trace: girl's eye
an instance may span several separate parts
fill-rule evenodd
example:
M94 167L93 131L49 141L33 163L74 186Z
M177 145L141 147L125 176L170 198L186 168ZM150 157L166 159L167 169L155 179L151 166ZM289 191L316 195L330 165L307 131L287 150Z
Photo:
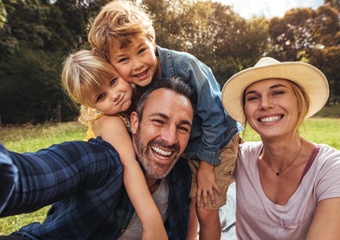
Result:
M99 94L96 99L97 102L99 102L103 99L104 99L105 94L104 96L104 94Z
M118 63L120 63L128 61L128 58L120 58L118 61Z
M112 87L113 86L117 83L118 78L112 78L110 82L110 86Z

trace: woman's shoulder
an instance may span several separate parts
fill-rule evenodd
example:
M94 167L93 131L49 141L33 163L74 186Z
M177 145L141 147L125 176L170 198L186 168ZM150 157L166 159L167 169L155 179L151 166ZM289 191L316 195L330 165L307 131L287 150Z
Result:
M257 151L261 150L263 145L262 142L258 141L253 141L255 142L246 142L242 143L238 146L240 146L240 151Z
M324 144L318 144L317 143L316 148L318 151L317 158L321 159L318 161L321 162L324 164L335 164L340 166L340 151L328 145Z

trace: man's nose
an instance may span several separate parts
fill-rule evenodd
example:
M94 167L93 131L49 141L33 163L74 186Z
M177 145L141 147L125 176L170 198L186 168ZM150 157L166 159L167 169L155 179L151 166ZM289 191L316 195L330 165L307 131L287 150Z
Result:
M176 127L174 126L169 126L163 129L161 138L169 145L173 145L173 144L177 143L177 134Z

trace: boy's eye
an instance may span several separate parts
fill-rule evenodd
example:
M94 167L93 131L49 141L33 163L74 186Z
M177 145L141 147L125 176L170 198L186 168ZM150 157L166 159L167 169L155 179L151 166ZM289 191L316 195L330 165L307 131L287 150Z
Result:
M139 50L138 53L139 54L140 54L146 51L146 48L143 48Z

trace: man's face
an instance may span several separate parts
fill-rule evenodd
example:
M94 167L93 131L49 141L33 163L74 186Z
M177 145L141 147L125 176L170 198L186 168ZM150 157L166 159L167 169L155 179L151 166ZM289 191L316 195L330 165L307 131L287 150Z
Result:
M156 179L164 178L170 171L186 147L188 142L192 124L193 114L192 106L189 99L184 96L180 95L169 89L161 88L152 92L145 105L141 123L135 111L131 115L131 128L135 149L140 161L143 165L146 171L146 176Z

